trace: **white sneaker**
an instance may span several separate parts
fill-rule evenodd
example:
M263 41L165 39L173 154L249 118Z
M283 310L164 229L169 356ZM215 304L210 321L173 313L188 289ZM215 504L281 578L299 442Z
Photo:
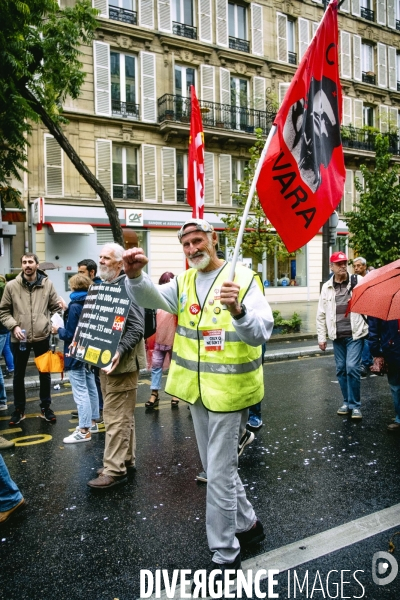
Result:
M96 423L92 425L89 430L91 434L95 434L99 433L99 431L98 424Z
M7 404L0 404L0 411L7 411L8 409L8 408Z
M77 429L69 436L63 439L64 444L69 444L83 442L87 442L91 440L91 434L89 430L87 433L83 433L78 429Z

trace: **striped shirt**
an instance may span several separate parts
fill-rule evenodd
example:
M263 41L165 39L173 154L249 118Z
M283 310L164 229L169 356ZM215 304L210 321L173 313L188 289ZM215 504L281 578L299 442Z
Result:
M336 312L336 334L337 338L343 338L352 337L352 332L350 318L350 314L346 317L345 315L349 301L351 297L350 291L348 290L349 282L349 276L348 274L346 280L341 282L336 282L333 277L333 284L335 292Z

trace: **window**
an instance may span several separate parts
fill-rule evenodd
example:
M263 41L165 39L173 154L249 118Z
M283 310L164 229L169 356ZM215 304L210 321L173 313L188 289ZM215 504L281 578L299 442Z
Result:
M112 115L120 115L124 117L139 118L139 107L136 103L136 57L115 52L110 52L111 89L111 93Z
M249 52L250 48L249 42L247 40L248 37L247 32L246 7L237 4L229 3L228 6L228 20L229 42L229 47L240 51Z
M288 60L289 64L297 64L297 56L295 50L295 22L288 19L287 22L287 32L288 54Z
M248 80L235 77L231 77L230 81L231 91L231 127L234 129L238 129L245 130L248 125Z
M109 0L109 18L114 20L118 20L122 22L134 25L138 24L137 23L137 15L136 11L135 0Z
M192 26L194 25L193 18L193 9L192 0L172 0L172 20L177 23L184 24Z
M176 151L176 191L177 195L176 197L177 203L186 203L187 183L187 164L188 158L186 153L180 151Z
M190 91L190 87L191 85L195 86L195 69L193 68L176 65L175 68L175 94L190 99L191 96Z
M374 110L372 106L364 105L363 106L363 125L366 126L373 127L374 125Z
M370 21L374 21L375 19L375 15L373 10L372 9L372 0L361 0L360 3L360 13L361 17L365 19Z
M400 55L398 52L396 55L396 65L397 83L397 91L400 91Z
M362 71L362 82L368 83L375 84L374 54L374 49L372 45L366 43L362 43L361 51Z
M140 189L138 182L137 153L136 148L120 146L113 143L112 150L112 163L113 185L113 199L126 199L141 200Z
M245 169L248 164L248 161L243 159L232 158L231 164L232 172L231 170L232 180L232 194L237 194L239 190L239 182L243 181L245 174ZM238 203L237 200L233 195L232 200L232 205L237 207Z

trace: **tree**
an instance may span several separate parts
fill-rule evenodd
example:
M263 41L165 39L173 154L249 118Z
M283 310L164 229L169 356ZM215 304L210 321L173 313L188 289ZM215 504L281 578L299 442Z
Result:
M246 224L245 233L243 237L242 248L242 253L253 255L259 263L268 255L273 256L276 251L279 258L284 258L292 255L287 252L282 240L268 221L259 201L256 191L253 197L250 212ZM249 149L250 159L244 170L244 177L242 181L238 181L238 192L232 194L233 202L236 207L236 212L220 217L226 226L225 232L228 242L231 247L235 246L236 241L249 191L253 180L258 161L265 143L263 137L263 130L258 128L255 130L256 140L253 146Z
M0 184L2 203L7 195L15 200L15 190L10 192L6 182L9 176L21 180L21 172L26 171L27 151L33 122L42 121L60 145L80 174L101 199L108 216L115 241L123 245L123 237L117 210L110 195L78 155L63 132L62 126L68 122L63 115L62 106L68 96L75 100L79 95L85 76L80 59L82 45L89 45L93 39L98 11L92 9L90 0L78 0L73 8L60 9L56 0L2 0L0 38L0 63L2 67L0 77L0 133L2 140L0 144Z
M355 186L360 195L358 202L354 204L354 212L346 212L344 216L350 233L349 244L355 251L356 255L364 257L369 265L381 266L398 259L400 250L400 194L399 177L400 167L391 163L391 155L388 151L389 145L389 137L378 134L376 138L375 148L376 154L376 163L372 170L363 165L360 166L363 177L363 183L356 177Z

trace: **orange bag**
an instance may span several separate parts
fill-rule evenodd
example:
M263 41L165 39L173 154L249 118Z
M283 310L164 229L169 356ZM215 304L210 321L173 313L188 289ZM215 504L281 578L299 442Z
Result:
M50 350L44 354L40 356L35 358L35 363L39 372L62 373L64 369L64 357L62 353L58 351L54 352Z

